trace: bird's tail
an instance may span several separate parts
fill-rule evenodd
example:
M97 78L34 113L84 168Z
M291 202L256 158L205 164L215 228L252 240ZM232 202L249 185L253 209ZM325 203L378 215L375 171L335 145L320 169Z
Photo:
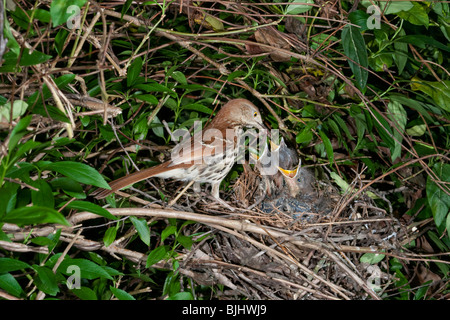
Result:
M138 182L146 179L152 177L156 176L164 172L175 169L174 167L169 167L170 162L165 162L165 163L139 171L133 173L120 178L113 181L109 183L110 190L102 188L96 190L90 195L97 199L102 199L115 192L125 187Z

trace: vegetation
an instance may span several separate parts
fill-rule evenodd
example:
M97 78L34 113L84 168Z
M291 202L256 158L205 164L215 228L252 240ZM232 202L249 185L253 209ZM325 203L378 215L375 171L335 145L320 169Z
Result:
M259 293L261 298L321 298L448 299L450 236L450 130L450 4L443 1L246 1L153 1L137 2L39 1L29 2L7 1L1 20L0 56L6 43L0 66L0 297L8 299L196 299L256 297L257 288L236 275L236 283L199 281L199 269L209 266L195 250L206 246L224 249L222 256L208 256L216 271L230 269L235 265L227 262L227 233L285 262L287 271L293 260L301 272L300 283L276 284L309 293L300 295ZM287 252L280 241L255 231L257 226L270 226L263 214L241 223L251 211L242 210L237 220L219 218L226 210L210 209L210 201L184 195L170 210L165 207L176 195L177 182L153 180L154 187L144 182L133 186L134 199L117 194L101 202L88 197L93 188L106 187L109 180L160 162L173 145L168 131L191 127L197 119L205 123L228 98L247 97L259 106L269 127L280 130L287 143L298 151L306 165L329 177L342 196L338 213L313 225L297 224L291 230L319 230L321 236L348 235L340 250L311 243L300 250ZM330 229L358 219L342 210L357 208L358 201L364 201L377 210L377 218L391 218L403 233L401 240L392 232L394 247L384 247L381 239L362 240L356 236L364 228ZM231 205L237 178L247 172L237 165L221 187ZM380 271L381 284L372 292L365 284L370 276L368 265ZM329 273L352 274L354 292ZM263 271L243 264L242 270L266 280ZM359 247L369 247L379 243L375 252L350 250ZM304 268L302 262L312 258L318 268ZM380 221L377 228L389 228L390 222ZM193 259L200 262L196 268L186 264ZM147 212L137 208L154 203ZM251 289L239 291L245 282ZM218 217L213 223L204 216Z

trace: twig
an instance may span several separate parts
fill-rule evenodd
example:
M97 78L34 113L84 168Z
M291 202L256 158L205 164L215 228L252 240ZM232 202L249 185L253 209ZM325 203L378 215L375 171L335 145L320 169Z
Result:
M190 181L177 196L168 203L169 208L170 207L173 206L184 193L196 182L194 181Z
M45 254L48 254L48 248L46 247L34 247L26 245L25 244L6 241L0 240L0 245L3 249L15 252L33 252Z

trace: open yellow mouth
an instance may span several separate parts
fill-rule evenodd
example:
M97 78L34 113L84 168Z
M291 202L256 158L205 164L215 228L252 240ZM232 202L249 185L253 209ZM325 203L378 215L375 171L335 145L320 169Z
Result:
M300 171L300 164L299 162L299 166L296 168L292 170L287 170L280 167L277 167L278 169L286 178L295 179Z
M301 170L301 160L300 158L298 166L294 169L285 169L277 165L277 169L283 174L283 176L289 179L297 179L298 176ZM272 155L277 153L278 151L279 153L281 146L286 147L284 140L282 138L279 145L278 145L274 142L270 140L270 151ZM261 155L255 154L257 153L250 152L250 156L257 161L262 161L260 160L267 156L268 152L268 147L266 144L266 147Z

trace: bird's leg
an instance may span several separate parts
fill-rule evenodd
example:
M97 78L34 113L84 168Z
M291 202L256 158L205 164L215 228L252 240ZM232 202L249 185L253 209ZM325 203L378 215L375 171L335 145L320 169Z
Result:
M220 182L216 183L212 183L211 193L214 198L216 199L220 199L219 191L220 183Z
M215 200L217 202L232 211L236 211L234 210L236 209L231 206L225 201L220 198L219 192L220 182L216 183L212 183L211 185L212 187L211 189L211 193Z

